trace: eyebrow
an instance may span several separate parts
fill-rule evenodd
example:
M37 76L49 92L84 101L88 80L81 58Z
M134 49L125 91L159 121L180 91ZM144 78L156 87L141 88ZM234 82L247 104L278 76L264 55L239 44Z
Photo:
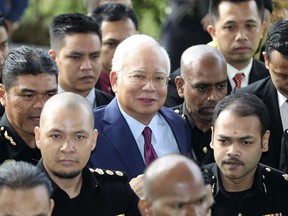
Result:
M8 43L8 39L5 40L1 42L0 43L2 45L6 43Z
M36 90L26 88L24 88L20 90L20 93L34 93L38 91ZM43 93L48 93L53 92L53 93L58 91L58 89L57 88L49 90L48 90Z
M251 135L245 135L247 136L242 136L235 138L238 140L239 140L254 139L255 137ZM227 139L231 140L232 138L228 136L220 134L218 134L217 137L220 138Z

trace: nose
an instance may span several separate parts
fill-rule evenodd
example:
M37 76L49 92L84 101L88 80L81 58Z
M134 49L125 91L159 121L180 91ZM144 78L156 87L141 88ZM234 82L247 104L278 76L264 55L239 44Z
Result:
M239 156L240 155L239 150L237 144L233 143L230 145L229 146L227 151L227 155L230 156Z
M75 151L75 147L72 143L72 141L67 138L66 138L65 142L61 145L60 150L60 151L68 153L70 152L74 152Z
M89 58L85 58L82 63L80 67L81 70L88 70L92 69L92 67L91 60Z
M44 105L44 104L46 101L47 100L44 96L40 95L39 96L35 96L35 99L34 106L32 107L37 108L41 108L42 109Z
M211 90L209 95L207 99L209 100L207 101L214 102L219 100L218 90L217 89L213 87Z
M246 31L244 27L239 27L236 35L236 41L239 40L247 40L247 36Z
M155 90L155 85L153 81L153 78L147 78L145 82L145 85L142 87L146 90Z
M192 205L188 205L186 209L186 212L185 216L205 216L204 210L205 209L200 207L202 206L195 207L197 206Z

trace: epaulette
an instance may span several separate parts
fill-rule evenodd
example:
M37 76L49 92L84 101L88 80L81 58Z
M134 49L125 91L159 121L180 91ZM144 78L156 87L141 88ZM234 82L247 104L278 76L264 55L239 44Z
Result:
M127 181L128 179L127 175L124 173L120 171L116 171L108 170L97 168L89 168L90 172L91 172L95 175L99 177L99 176L101 177L112 178L122 181Z
M276 180L277 178L277 180L281 180L288 183L288 174L285 173L281 171L271 167L262 164L263 168L262 174L262 178L265 179L266 177L270 177Z
M181 107L183 106L181 105L171 108L173 109L175 113L179 114L183 119L185 119L185 115L184 115Z
M16 146L16 142L13 140L12 136L9 135L11 134L9 134L7 129L3 126L1 126L0 129L0 140L3 141L6 139L11 145Z

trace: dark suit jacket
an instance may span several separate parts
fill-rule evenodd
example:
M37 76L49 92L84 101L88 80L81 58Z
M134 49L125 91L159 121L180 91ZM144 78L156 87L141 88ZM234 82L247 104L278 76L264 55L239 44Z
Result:
M282 124L278 102L277 91L273 84L272 79L268 77L263 79L239 90L235 92L237 92L254 94L264 101L267 107L269 112L270 118L270 123L268 129L270 130L269 151L263 154L260 162L278 169L279 168L280 154L280 150L281 138L283 133L283 129Z
M90 167L100 167L105 169L118 170L125 172L129 179L143 173L145 166L144 162L136 142L130 129L118 106L117 100L115 99L110 103L104 107L94 109L95 127L98 130L99 134L95 150L92 153L90 160ZM164 107L158 111L165 119L171 127L172 131L174 134L180 153L186 155L191 155L191 149L190 142L191 138L188 126L184 120L170 109Z
M180 98L177 92L177 90L175 82L175 78L180 75L180 68L178 68L178 69L171 73L170 75L170 79L168 85L168 93L167 98L164 106L171 107L181 104L184 101L183 98ZM265 67L264 63L260 61L253 59L252 67L249 76L248 84L250 84L269 76L269 72ZM229 95L232 89L229 81L227 85L228 93Z
M107 105L114 97L111 95L100 90L95 88L95 94L96 96L94 106L93 108L104 105Z

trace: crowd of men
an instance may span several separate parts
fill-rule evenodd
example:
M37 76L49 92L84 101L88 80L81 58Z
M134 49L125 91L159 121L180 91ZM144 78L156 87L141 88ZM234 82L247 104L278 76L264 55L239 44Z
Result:
M210 25L206 28L214 45L201 44L188 47L182 54L179 69L171 72L171 61L167 51L160 42L150 36L138 33L138 19L130 3L102 3L87 15L76 13L61 14L54 17L50 25L50 50L46 52L39 48L24 46L9 50L7 25L4 19L0 18L0 57L1 69L0 100L1 104L0 141L0 215L50 215L54 216L125 215L137 216L186 215L288 215L288 102L288 19L281 19L267 27L263 0L210 0L209 9ZM266 36L262 62L254 57Z

